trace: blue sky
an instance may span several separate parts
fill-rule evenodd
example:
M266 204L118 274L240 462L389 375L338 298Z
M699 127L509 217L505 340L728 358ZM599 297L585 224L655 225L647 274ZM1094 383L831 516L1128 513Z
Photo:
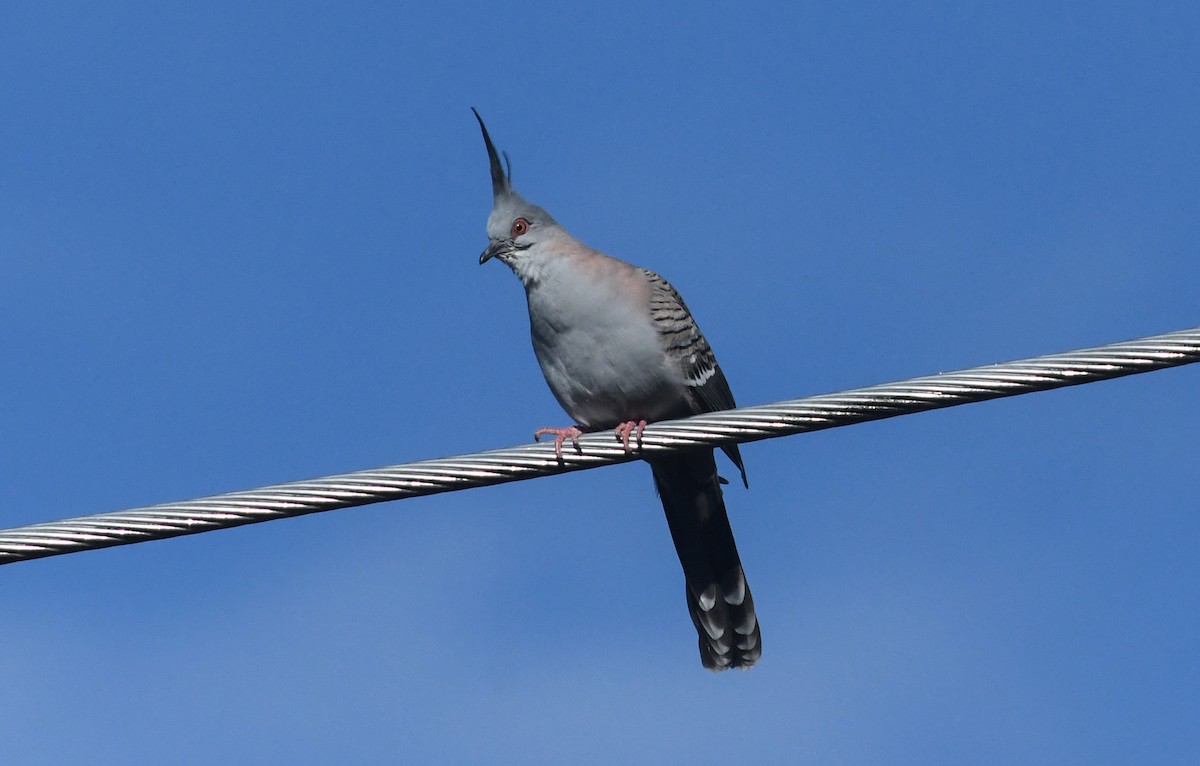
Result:
M646 4L91 4L9 3L0 14L0 388L0 525L7 527L519 443L539 426L565 423L532 358L520 285L498 262L479 267L491 187L472 105L513 159L515 186L590 245L665 274L689 300L742 404L768 402L1200 325L1200 11L1181 3L662 6ZM746 446L751 490L730 487L726 501L763 625L764 660L748 674L701 671L677 563L646 466L620 467L3 567L0 738L15 763L643 762L874 763L1194 763L1200 755L1200 570L1195 457L1200 369L1183 369Z

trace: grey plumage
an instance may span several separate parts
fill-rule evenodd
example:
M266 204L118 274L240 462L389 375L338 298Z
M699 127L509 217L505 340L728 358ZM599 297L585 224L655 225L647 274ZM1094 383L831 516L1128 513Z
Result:
M510 267L525 287L534 352L553 395L583 431L592 431L680 417L736 407L733 395L710 347L678 292L659 275L595 251L572 237L546 211L517 195L481 118L476 113L488 153L493 190L493 208L487 223L489 244L479 259L483 263L495 257ZM712 449L648 459L685 577L687 602L698 634L702 664L713 670L754 665L761 653L761 639L753 604L729 524ZM744 466L736 445L723 448L747 482Z

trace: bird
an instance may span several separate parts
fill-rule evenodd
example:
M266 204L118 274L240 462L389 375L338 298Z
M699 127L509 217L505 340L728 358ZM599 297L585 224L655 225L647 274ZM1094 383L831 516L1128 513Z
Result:
M479 112L473 108L488 154L494 204L487 220L488 245L479 258L480 265L494 259L508 266L525 288L533 349L551 392L575 424L565 428L539 428L534 439L551 434L560 461L564 442L570 440L577 451L581 433L611 429L629 451L631 437L639 447L646 423L735 408L733 394L709 344L679 293L662 276L590 248L570 235L546 210L526 200L513 188L507 152L504 166ZM752 597L731 530L712 447L647 458L684 574L687 606L697 632L701 665L713 671L754 666L761 654L761 637ZM736 445L722 447L749 488L743 461Z

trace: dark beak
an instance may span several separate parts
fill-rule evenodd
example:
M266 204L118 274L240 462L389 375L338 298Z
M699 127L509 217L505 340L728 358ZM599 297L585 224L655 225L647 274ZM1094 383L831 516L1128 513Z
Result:
M505 249L502 243L490 243L480 256L479 262L481 265L501 253Z

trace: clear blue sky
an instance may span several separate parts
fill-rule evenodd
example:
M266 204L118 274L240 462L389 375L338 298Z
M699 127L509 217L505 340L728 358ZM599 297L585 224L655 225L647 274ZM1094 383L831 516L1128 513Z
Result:
M491 190L473 105L512 157L516 187L589 244L664 274L686 295L742 403L760 403L1200 325L1200 11L1188 3L855 4L845 7L611 4L82 4L10 2L0 13L0 526L6 527L524 442L536 427L566 422L535 366L519 282L499 263L478 266ZM640 464L1 567L0 738L11 763L823 763L827 764L1194 763L1200 758L1200 521L1196 493L1200 369L1184 369L746 446L751 490L730 487L726 498L763 627L765 658L752 672L712 675L700 670L680 572L646 467Z

